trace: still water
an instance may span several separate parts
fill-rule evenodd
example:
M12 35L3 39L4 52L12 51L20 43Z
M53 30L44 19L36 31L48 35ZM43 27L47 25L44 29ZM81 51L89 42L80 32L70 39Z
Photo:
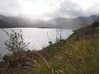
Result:
M8 36L6 34L3 30L8 31L6 32L12 33L12 29L13 30L16 32L20 32L20 30L22 30L22 34L24 39L24 42L29 43L27 42L31 43L29 45L29 49L32 50L40 50L44 47L48 46L49 45L48 42L51 41L54 43L56 42L56 39L61 39L59 38L63 39L67 39L73 32L72 30L68 29L58 29L44 28L7 28L5 29L0 29L0 54L3 55L7 54L8 52L7 48L6 50L5 48L6 48L4 43L5 43L6 40L8 40Z

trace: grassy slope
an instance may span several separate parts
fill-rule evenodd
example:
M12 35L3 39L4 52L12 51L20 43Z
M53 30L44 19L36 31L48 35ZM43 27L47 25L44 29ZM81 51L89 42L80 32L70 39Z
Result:
M68 37L70 38L65 41L61 41L54 44L44 49L45 52L49 54L49 58L47 60L52 69L54 69L54 72L59 72L60 69L63 73L68 74L98 74L98 70L99 66L98 67L99 58L98 60L99 54L98 55L99 51L99 31L98 27L95 27L94 24L92 26L88 26L84 28L79 29L74 31L74 35L73 33L72 36ZM44 72L43 74L45 74Z
M99 30L98 25L96 26L94 26L94 24L91 26L87 26L87 27L76 30L74 32L67 40L63 40L59 41L54 44L52 44L49 46L40 51L32 52L33 56L33 58L31 58L31 62L30 64L30 61L26 61L31 65L35 67L27 68L23 68L23 66L14 68L7 66L5 70L3 67L4 71L4 73L3 70L0 71L1 73L2 74L2 71L3 73L4 74L11 74L12 71L13 73L14 74L98 74L99 64ZM15 63L14 60L13 62Z

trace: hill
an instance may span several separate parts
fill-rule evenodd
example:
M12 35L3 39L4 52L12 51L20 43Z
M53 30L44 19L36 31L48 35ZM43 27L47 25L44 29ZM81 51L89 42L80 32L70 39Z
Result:
M88 25L94 22L99 20L99 16L97 15L92 15L88 17L84 17L70 18L63 18L61 17L57 18L59 17L55 18L45 21L41 19L29 19L21 17L12 17L8 16L0 15L0 20L7 22L10 24L13 24L9 26L14 27L30 27L45 28L58 28L73 29L77 29ZM6 28L9 27L8 25L4 25ZM2 24L0 27L1 28L2 28Z
M48 21L53 25L56 25L56 28L61 28L72 29L76 29L87 26L88 25L93 23L94 22L99 20L99 17L96 15L92 15L88 17L84 17L70 18L60 18L62 17L52 19Z
M99 22L94 22L93 24L86 27L75 30L74 29L74 33L66 40L60 40L53 44L51 43L53 42L48 42L51 44L47 47L46 47L39 51L30 51L30 50L22 52L18 52L11 55L7 55L3 57L4 61L0 62L0 73L3 74L98 74L99 72L99 26Z
M3 28L10 28L14 25L12 25L7 22L0 20L0 27Z

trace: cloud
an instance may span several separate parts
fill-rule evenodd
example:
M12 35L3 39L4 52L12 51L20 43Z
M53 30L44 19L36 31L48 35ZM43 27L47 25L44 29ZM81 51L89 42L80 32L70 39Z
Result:
M11 16L24 15L25 15L25 14L29 16L30 14L30 17L45 18L63 17L71 17L86 16L98 14L99 10L99 0L0 0L0 14Z
M84 0L85 1L81 0L73 0L75 1L71 0L63 0L59 5L59 7L55 12L51 13L46 13L45 15L49 17L73 17L86 16L95 15L99 14L99 4L98 0L90 0L92 1L88 0L87 2ZM86 5L87 4L89 5Z
M9 15L12 16L13 14L13 16L18 14L19 12L20 14L20 6L17 0L0 0L0 13L5 15Z
M77 16L83 15L83 10L78 4L74 3L70 0L64 0L60 5L60 9L58 9L58 13L59 12L65 15L65 16L69 16L68 15L72 17Z
M87 15L91 15L95 14L98 15L99 13L99 2L97 3L95 3L85 10L87 12L84 12L86 16Z

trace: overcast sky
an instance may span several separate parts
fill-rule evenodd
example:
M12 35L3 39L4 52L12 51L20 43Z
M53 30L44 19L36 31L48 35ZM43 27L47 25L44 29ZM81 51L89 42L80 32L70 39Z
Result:
M8 16L23 16L31 18L42 19L40 18L45 19L57 17L65 17L67 18L71 17L86 16L94 15L99 13L99 0L0 0L0 14L2 14Z

